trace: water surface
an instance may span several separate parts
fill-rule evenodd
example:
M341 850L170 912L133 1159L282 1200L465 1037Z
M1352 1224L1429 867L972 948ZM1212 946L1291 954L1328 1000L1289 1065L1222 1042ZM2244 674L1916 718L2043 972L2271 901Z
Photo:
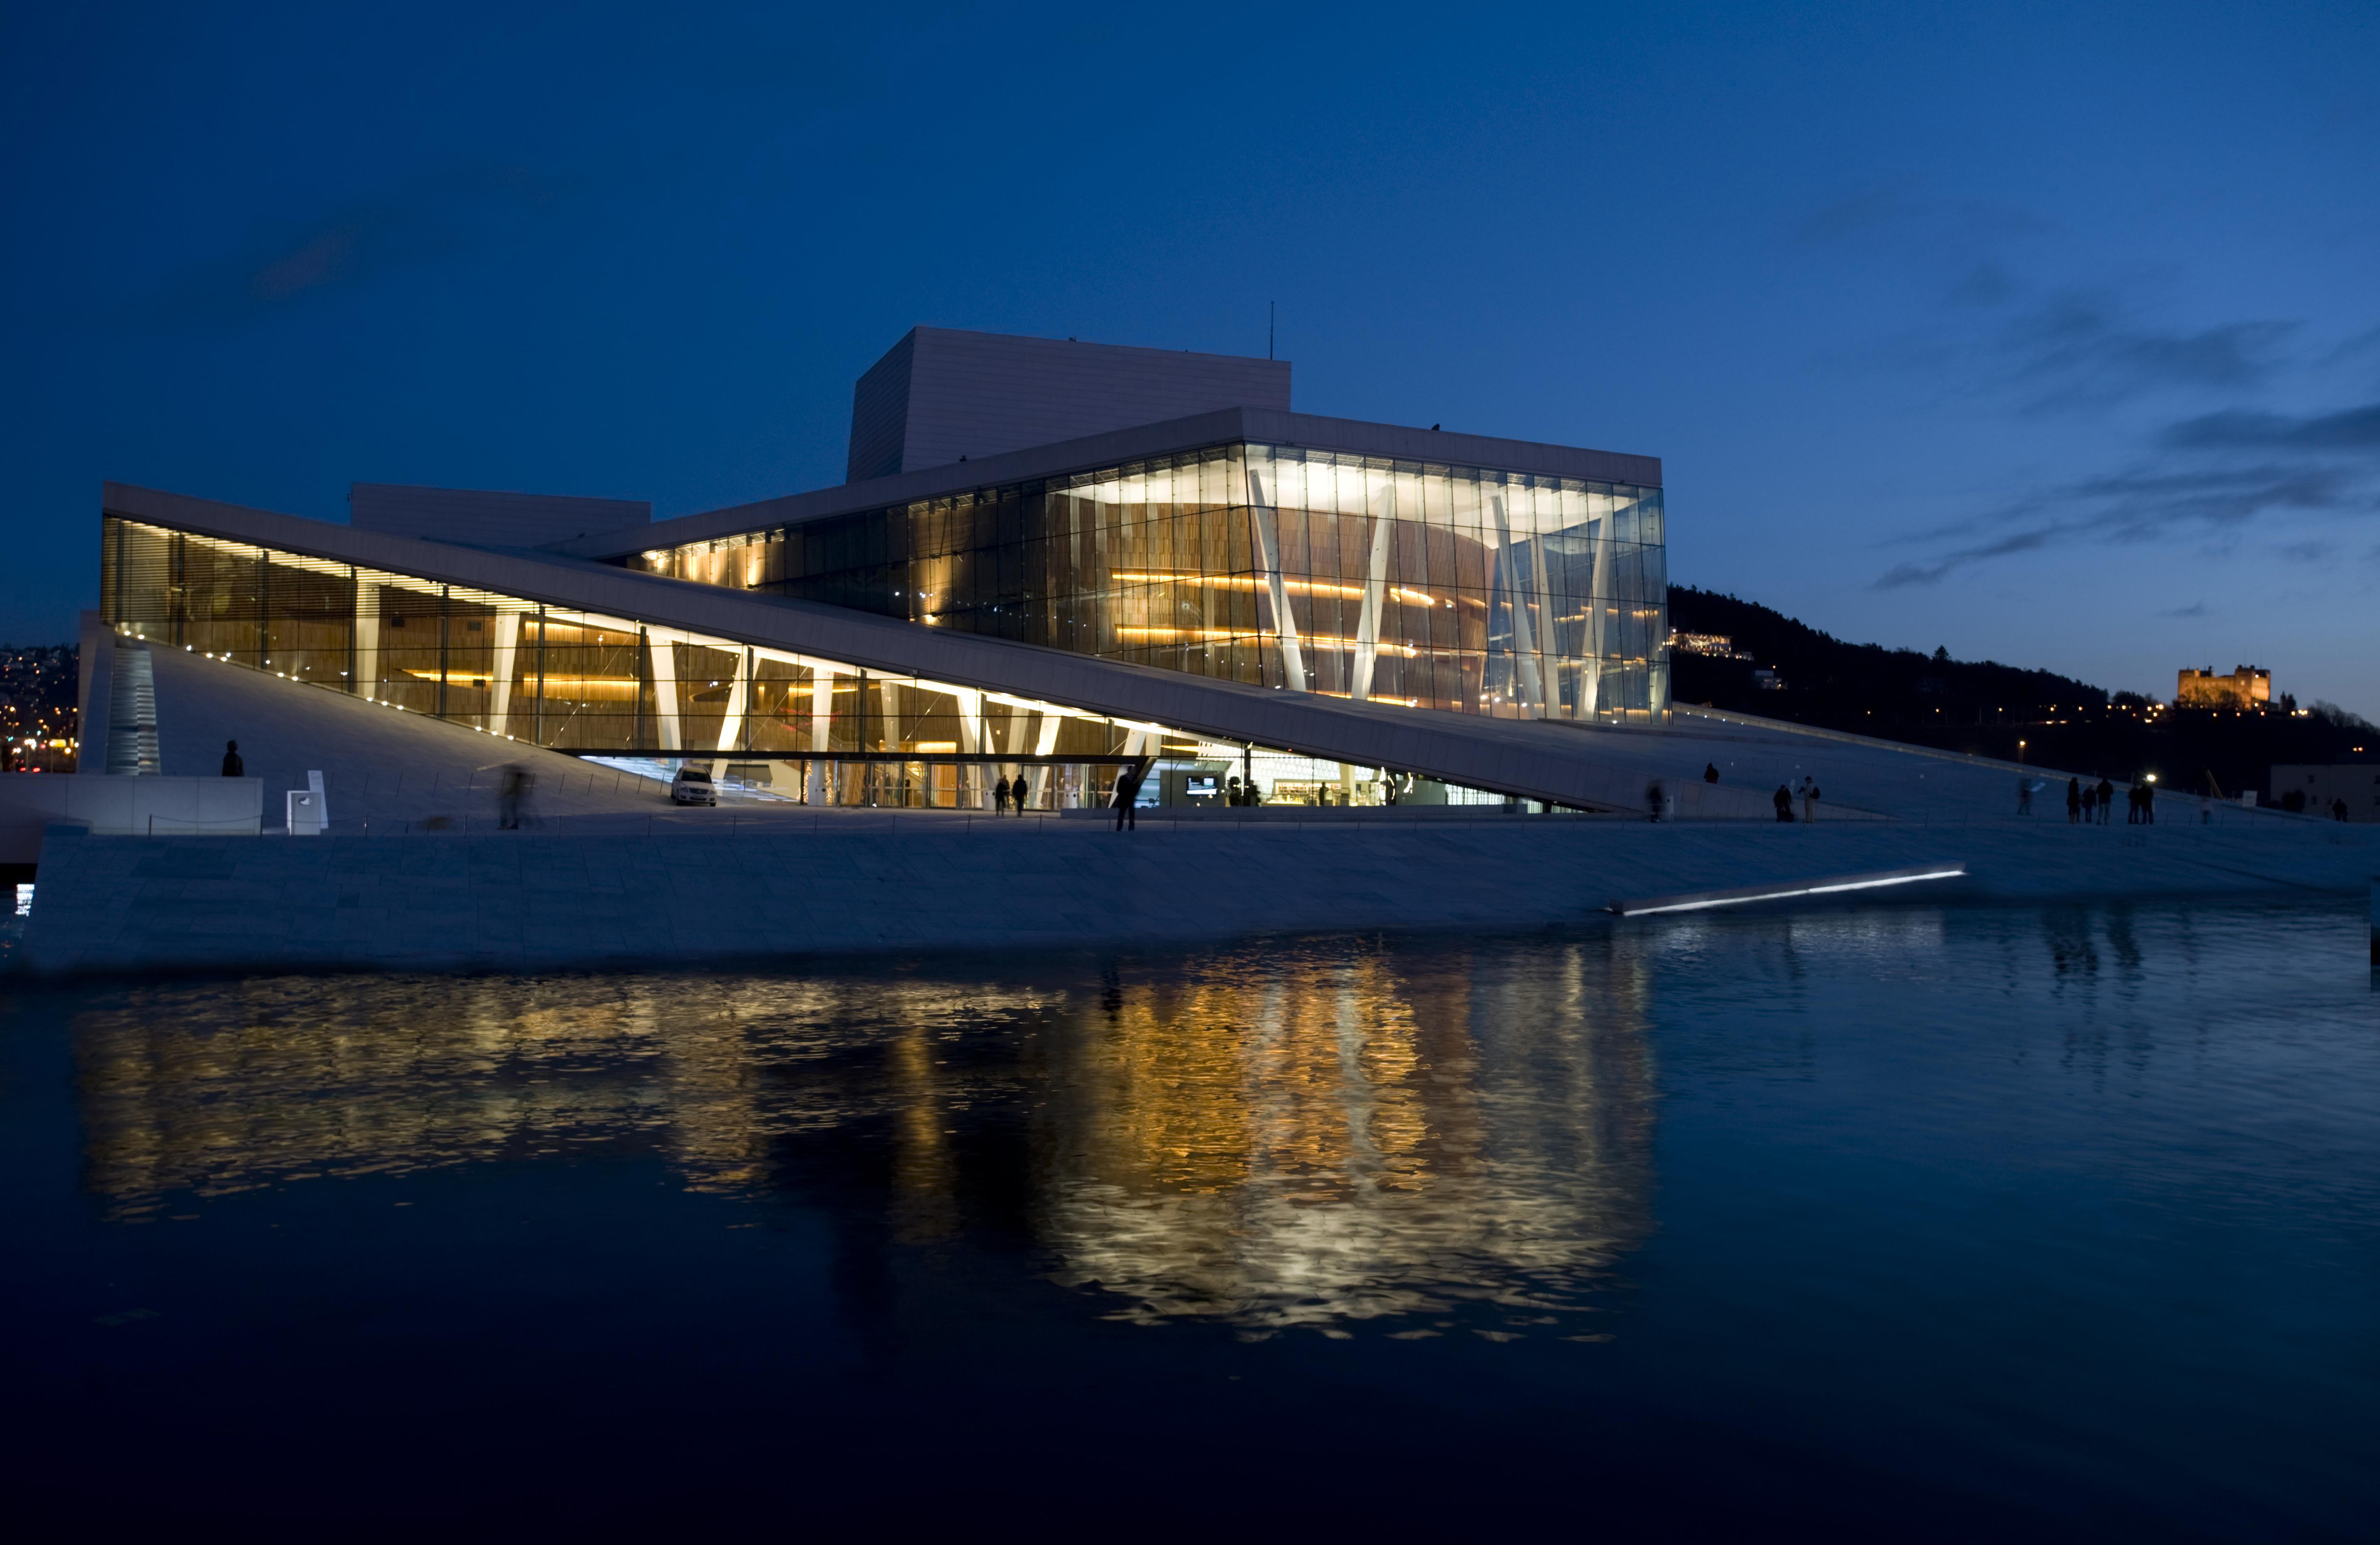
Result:
M1883 909L1672 919L1504 940L1300 939L1185 953L929 960L779 974L260 979L16 987L1 1024L8 1387L49 1421L12 1458L70 1510L419 1527L469 1509L536 1528L586 1521L1010 1522L1200 1533L1268 1522L1776 1527L1844 1534L2364 1537L2380 1511L2380 1035L2359 908L2258 906Z

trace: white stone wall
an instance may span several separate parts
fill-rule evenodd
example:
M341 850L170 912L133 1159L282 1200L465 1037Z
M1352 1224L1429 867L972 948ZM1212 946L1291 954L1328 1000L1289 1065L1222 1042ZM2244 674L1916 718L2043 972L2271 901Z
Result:
M918 816L821 818L814 831L596 835L512 833L368 838L126 838L53 833L45 845L22 957L37 972L303 967L540 969L843 955L898 951L1177 943L1276 932L1668 926L1659 919L1611 924L1601 911L1612 900L1965 860L1970 877L1888 894L1898 906L1977 898L2022 901L2318 893L2360 898L2380 857L2380 833L2308 821L2082 829L2057 820L1958 824L1671 825L1583 818L1508 816L1469 821L1305 822L1269 811L1245 827L1204 821L1117 834L1100 821Z

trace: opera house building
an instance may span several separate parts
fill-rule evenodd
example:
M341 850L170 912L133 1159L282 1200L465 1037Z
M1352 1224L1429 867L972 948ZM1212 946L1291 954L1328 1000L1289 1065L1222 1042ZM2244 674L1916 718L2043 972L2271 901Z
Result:
M1236 801L1249 786L1271 803L1528 802L1580 809L1634 807L1639 790L1598 787L1541 726L1659 726L1668 715L1661 464L1650 457L1305 415L1291 409L1288 362L917 328L856 383L847 482L822 490L662 521L635 501L358 484L346 526L108 484L103 514L103 618L118 634L580 757L710 761L751 789L800 803L975 808L1010 772L1041 810L1105 804L1121 768L1144 772L1144 802Z

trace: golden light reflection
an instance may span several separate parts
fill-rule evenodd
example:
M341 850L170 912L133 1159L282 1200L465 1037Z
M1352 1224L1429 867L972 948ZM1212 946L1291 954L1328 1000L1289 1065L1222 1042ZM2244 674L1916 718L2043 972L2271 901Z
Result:
M481 1163L650 1157L695 1191L880 1211L885 1250L965 1240L991 1198L1019 1198L1052 1280L1099 1294L1103 1312L1123 1320L1220 1319L1251 1334L1483 1307L1519 1334L1550 1323L1577 1331L1586 1295L1645 1232L1652 1113L1642 968L1607 940L1488 956L1338 944L1220 951L1136 977L1035 984L894 976L507 979L293 979L126 988L78 1016L88 1184L115 1221L144 1222L195 1198Z

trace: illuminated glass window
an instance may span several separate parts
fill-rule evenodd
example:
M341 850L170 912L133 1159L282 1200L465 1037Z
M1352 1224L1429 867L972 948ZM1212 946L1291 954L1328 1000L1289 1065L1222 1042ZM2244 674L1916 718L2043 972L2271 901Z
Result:
M1277 687L1494 716L1645 723L1667 712L1665 538L1660 489L1243 443L648 552L627 561L649 572L850 607L919 623Z

